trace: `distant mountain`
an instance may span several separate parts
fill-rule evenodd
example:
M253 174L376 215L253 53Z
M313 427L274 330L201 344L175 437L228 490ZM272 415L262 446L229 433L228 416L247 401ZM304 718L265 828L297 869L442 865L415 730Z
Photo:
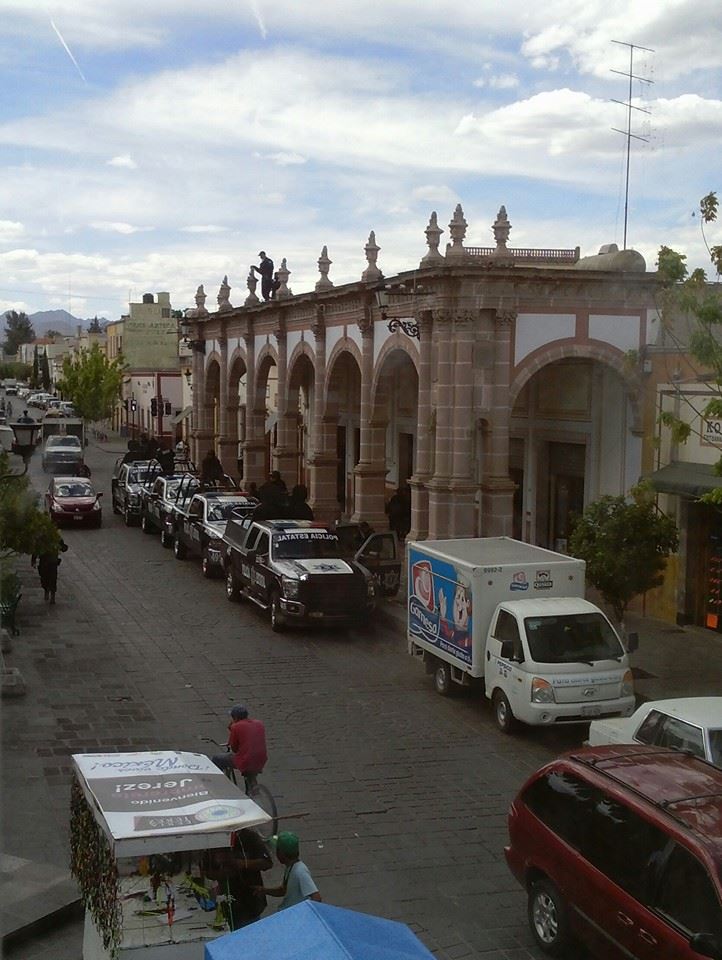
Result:
M41 311L28 315L37 336L42 338L48 330L54 330L66 336L75 336L79 324L85 332L92 318L83 320L74 316L64 309ZM100 325L104 328L107 323L106 318L98 318Z
M55 330L67 336L75 335L78 323L85 329L86 322L75 317L64 309L40 311L28 316L38 337L43 337L47 330Z

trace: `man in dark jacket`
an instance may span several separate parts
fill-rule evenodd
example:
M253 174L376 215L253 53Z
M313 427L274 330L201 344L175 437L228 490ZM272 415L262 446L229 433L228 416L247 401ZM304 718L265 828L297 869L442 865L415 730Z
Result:
M273 292L273 279L274 265L272 260L266 256L263 250L258 253L261 260L259 267L251 266L251 270L261 275L261 290L264 301L268 301L271 297Z
M293 487L288 503L287 518L299 520L314 520L314 513L307 502L308 492L306 486L300 484Z
M209 449L201 463L200 480L202 486L214 485L223 481L225 477L223 468L213 449Z
M58 553L67 551L68 547L61 537L58 549L32 556L31 565L37 567L46 602L54 605L57 586L57 574L61 559Z

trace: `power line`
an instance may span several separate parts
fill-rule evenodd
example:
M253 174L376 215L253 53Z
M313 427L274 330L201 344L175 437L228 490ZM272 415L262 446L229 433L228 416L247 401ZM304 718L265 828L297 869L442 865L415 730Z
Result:
M624 208L623 249L627 249L628 212L630 169L631 143L632 139L648 142L647 138L632 134L632 109L649 115L651 111L632 105L632 82L634 78L642 83L653 84L651 79L635 75L633 71L634 57L635 50L655 53L653 49L622 41L613 40L610 42L628 47L630 55L629 68L627 72L611 69L611 72L628 78L628 101L621 101L611 98L613 102L627 107L627 130L611 129L625 136L627 142L626 151L625 199Z

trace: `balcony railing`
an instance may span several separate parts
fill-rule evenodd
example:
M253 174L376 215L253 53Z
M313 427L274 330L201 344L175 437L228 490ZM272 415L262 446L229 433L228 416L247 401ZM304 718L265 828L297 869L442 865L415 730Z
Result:
M572 249L544 248L508 248L504 255L513 260L525 263L554 264L575 264L580 258L580 247ZM498 254L497 247L465 247L465 251L468 256L476 258L487 258L492 259Z

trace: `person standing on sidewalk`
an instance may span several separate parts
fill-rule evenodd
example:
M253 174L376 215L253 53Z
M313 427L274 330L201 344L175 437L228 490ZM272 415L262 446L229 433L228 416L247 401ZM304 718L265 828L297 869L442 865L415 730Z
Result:
M274 888L260 887L254 888L260 893L271 896L283 898L278 909L282 910L307 900L322 901L321 896L307 866L299 857L299 837L294 833L285 831L280 833L270 842L275 845L277 859L285 868L282 884Z
M61 559L58 553L67 551L68 547L61 537L58 549L32 556L31 563L33 567L37 566L45 601L55 605L55 599L57 587L57 574Z

